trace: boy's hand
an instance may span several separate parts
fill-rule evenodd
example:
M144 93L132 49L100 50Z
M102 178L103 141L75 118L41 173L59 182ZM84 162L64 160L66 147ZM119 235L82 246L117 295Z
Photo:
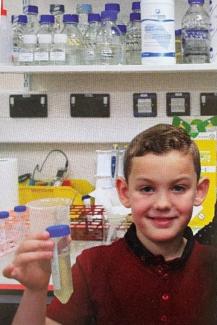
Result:
M13 262L9 265L3 270L3 275L6 277L15 279L29 289L34 291L38 291L43 289L46 290L48 285L51 272L50 261L53 255L53 249L54 245L53 241L49 239L49 233L45 231L45 232L35 234L31 234L27 239L21 242L15 254Z

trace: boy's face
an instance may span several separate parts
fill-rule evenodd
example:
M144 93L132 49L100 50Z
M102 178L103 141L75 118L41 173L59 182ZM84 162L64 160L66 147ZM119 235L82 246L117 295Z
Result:
M134 157L132 161L132 168L127 183L122 179L117 179L117 188L122 203L127 207L131 207L133 221L136 225L137 233L139 232L142 237L153 242L168 242L182 236L183 232L191 217L192 213L193 205L200 205L205 197L208 189L208 179L203 179L198 182L193 163L192 156L175 150L162 155L149 153L141 157Z

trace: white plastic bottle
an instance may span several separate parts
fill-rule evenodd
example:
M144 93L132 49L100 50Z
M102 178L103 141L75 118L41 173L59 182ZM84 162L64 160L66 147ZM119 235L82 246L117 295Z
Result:
M101 25L101 18L99 14L95 13L90 13L88 16L88 21L89 25L85 34L84 35L84 63L88 65L92 65L96 64L96 37L98 32Z
M54 289L54 295L58 298L61 303L67 303L70 297L73 292L73 288L71 268L70 253L70 229L68 225L53 225L46 229L49 233L51 238L54 240L54 251L52 260L51 264L52 274L52 278Z
M175 53L175 29L174 6L174 0L141 0L141 27L142 49L142 64L176 64Z
M64 28L62 34L63 34L67 35L66 56L66 64L71 65L76 65L83 64L83 48L84 50L83 38L78 28L78 24L79 18L77 14L66 14L63 16Z
M50 54L51 48L53 41L53 34L54 16L52 15L42 15L41 14L39 24L40 22L40 27L38 33L38 47L36 51L35 52L35 63L41 65L46 65L50 64Z
M81 4L78 3L76 7L76 14L80 15L79 16L79 22L78 27L82 35L83 36L86 32L88 28L89 23L88 22L88 16L91 12L92 14L92 5L87 3Z
M141 63L141 17L140 13L132 13L131 12L130 17L131 24L128 26L126 36L126 64L135 65L140 65Z
M97 63L100 65L111 65L120 64L121 52L121 41L120 36L121 32L120 31L115 23L115 22L117 18L117 12L113 11L103 11L101 14L101 18L102 22L101 26L97 34L96 48L97 54Z
M188 0L189 6L187 11L182 20L182 38L183 60L184 63L210 63L210 19L209 15L205 10L203 6L204 4L204 0Z
M1 39L0 46L0 65L2 65L11 64L12 60L12 39L11 26L9 20L8 22L7 10L3 8L1 8L0 23L0 41Z

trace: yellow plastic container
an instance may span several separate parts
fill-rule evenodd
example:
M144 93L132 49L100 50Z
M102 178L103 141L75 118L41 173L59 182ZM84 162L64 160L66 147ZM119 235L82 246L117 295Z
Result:
M57 186L59 187L51 186L31 186L24 184L19 184L19 203L21 204L25 204L31 201L39 199L48 198L62 197L63 198L70 198L72 201L73 206L74 204L78 205L83 204L82 200L82 196L89 193L94 189L93 185L88 182L87 180L77 179L71 179L72 185L73 186Z

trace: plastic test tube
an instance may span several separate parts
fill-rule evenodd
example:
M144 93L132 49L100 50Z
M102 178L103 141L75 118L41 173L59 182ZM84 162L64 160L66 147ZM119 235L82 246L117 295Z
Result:
M54 225L46 228L50 235L50 236L54 241L54 249L53 256L51 264L52 276L54 290L54 295L63 303L67 303L70 297L73 292L73 287L71 270L70 251L70 244L71 240L70 235L70 230L69 226L64 224L65 225Z
M0 211L0 255L2 255L6 252L8 248L7 241L6 226L6 222L9 216L9 213L6 211Z

